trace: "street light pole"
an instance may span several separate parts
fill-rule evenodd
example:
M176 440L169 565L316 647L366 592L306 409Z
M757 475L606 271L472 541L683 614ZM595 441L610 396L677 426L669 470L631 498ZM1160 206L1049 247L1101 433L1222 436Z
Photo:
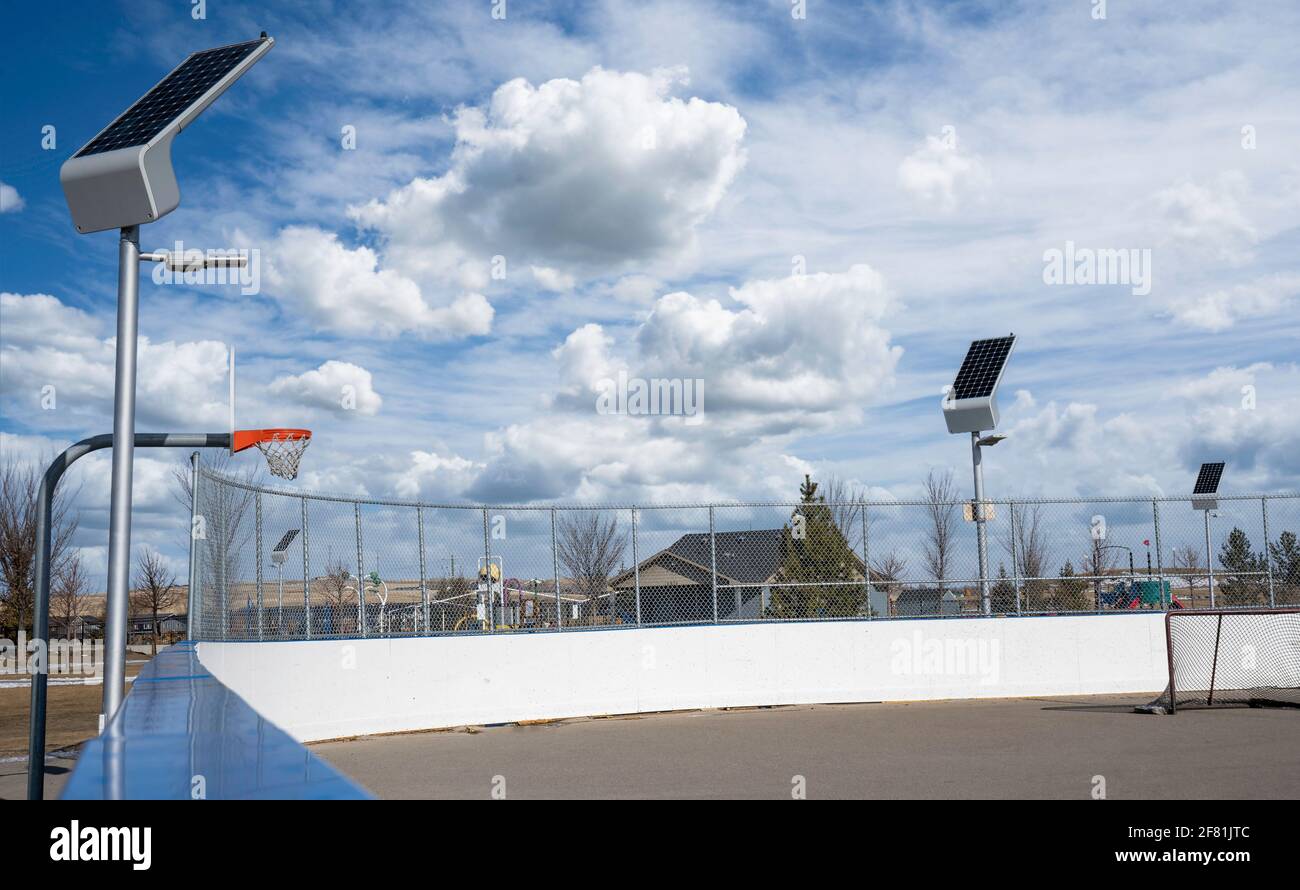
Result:
M137 358L139 268L139 226L133 225L120 229L115 385L107 600L106 604L104 669L101 724L106 726L120 706L125 693L125 657L129 598L130 542Z
M977 526L980 589L983 615L991 615L988 563L987 532L985 520L984 493L982 471L982 455L979 432L971 432L971 441L975 498L975 518Z

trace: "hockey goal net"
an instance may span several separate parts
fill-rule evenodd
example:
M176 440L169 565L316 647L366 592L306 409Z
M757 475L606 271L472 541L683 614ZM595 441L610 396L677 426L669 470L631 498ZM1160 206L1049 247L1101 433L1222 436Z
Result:
M1182 708L1287 706L1300 707L1300 609L1261 609L1257 610L1222 610L1170 611L1166 616L1166 635L1169 665L1169 685L1163 694L1143 710L1171 714Z

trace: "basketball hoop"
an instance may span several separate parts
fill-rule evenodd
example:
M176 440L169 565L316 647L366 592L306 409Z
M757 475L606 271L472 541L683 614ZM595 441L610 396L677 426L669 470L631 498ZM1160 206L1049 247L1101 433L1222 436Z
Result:
M304 429L263 429L234 431L231 441L231 452L235 453L256 446L265 457L270 471L273 475L290 480L296 478L301 457L310 442L312 431Z

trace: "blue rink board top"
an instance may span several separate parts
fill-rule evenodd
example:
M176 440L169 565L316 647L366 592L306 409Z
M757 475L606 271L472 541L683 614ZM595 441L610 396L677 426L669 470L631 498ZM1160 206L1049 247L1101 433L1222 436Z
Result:
M370 799L369 794L267 720L202 666L192 641L169 646L141 670L115 719L101 735L84 745L61 799Z

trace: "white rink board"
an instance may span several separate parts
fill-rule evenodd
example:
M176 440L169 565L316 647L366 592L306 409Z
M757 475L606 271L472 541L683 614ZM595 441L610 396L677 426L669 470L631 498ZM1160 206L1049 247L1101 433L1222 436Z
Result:
M737 706L1160 692L1168 677L1163 612L1103 615L778 623L390 639L199 643L199 659L215 676L299 742L359 735L554 718Z

